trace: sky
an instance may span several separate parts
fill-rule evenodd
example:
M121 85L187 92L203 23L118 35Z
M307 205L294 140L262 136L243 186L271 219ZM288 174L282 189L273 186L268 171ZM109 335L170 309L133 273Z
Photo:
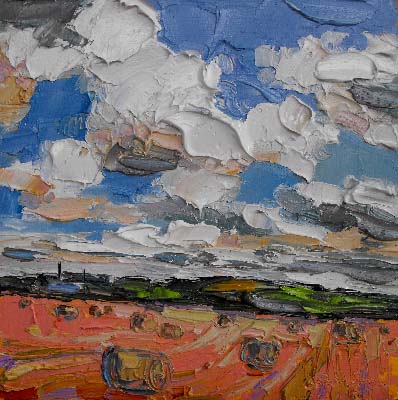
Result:
M207 83L205 89L189 88L173 97L179 112L186 113L206 109L196 98L209 93L212 104L201 116L211 115L229 126L240 135L243 144L250 135L250 122L255 110L264 105L264 110L280 109L287 99L295 98L312 113L312 123L321 130L333 125L337 135L330 134L322 147L315 138L314 146L321 146L322 156L317 158L309 175L301 173L306 157L312 162L310 145L300 150L298 166L295 152L301 145L294 132L282 132L289 139L279 139L278 128L270 123L270 132L276 132L271 144L281 153L277 162L254 154L262 141L254 141L253 147L242 145L248 155L232 175L238 178L239 184L218 175L213 188L202 183L204 194L162 185L162 177L168 174L168 170L161 170L149 175L134 175L118 169L103 168L105 154L97 146L95 155L89 136L111 131L123 138L129 126L143 121L142 115L131 110L131 97L122 106L123 88L134 90L139 87L127 80L116 85L114 76L101 81L95 68L111 68L118 63L122 66L134 57L116 60L116 64L106 63L98 50L70 43L60 47L57 42L45 47L39 43L37 49L65 51L69 48L74 52L58 75L49 68L34 74L33 60L20 49L22 63L26 62L28 79L33 79L35 86L26 115L11 128L5 122L0 127L0 167L16 169L39 175L50 185L56 198L104 199L104 203L92 205L81 216L61 222L30 211L53 204L53 197L33 198L17 187L6 183L0 186L0 228L4 231L69 233L88 232L90 239L100 241L104 231L115 232L122 227L131 225L132 218L103 218L93 213L110 205L115 207L132 206L140 223L157 220L150 212L143 212L140 206L150 204L156 209L171 199L182 198L190 206L195 205L195 199L213 191L221 191L225 196L215 195L216 203L208 207L225 216L232 212L242 221L245 205L270 208L281 207L275 194L277 190L293 188L315 182L334 185L352 199L352 205L359 208L369 203L353 194L353 188L346 185L347 178L355 178L357 187L374 193L374 187L367 182L373 179L385 186L378 191L384 193L386 185L398 185L398 162L397 149L335 122L332 116L320 108L318 98L322 86L302 88L278 78L278 69L275 65L263 66L256 59L256 49L266 45L279 58L286 49L296 53L303 49L302 40L310 35L320 40L329 32L346 34L336 46L341 53L366 51L369 42L364 32L377 36L383 34L397 35L396 11L391 0L337 1L319 0L317 8L305 0L250 0L245 2L234 0L217 1L203 0L151 0L158 26L151 39L168 50L168 59L189 54L187 72L193 62L205 71L216 63L217 75L216 88ZM88 147L99 166L96 176L89 182L70 183L72 178L56 178L62 174L67 175L68 163L60 164L48 173L46 165L52 160L51 144L57 142L81 145L78 157L83 157ZM204 155L197 156L179 157L178 171L190 171L193 183L198 169L208 170ZM179 91L170 82L161 95L154 96L160 104L144 111L160 113L163 106L168 109L162 121L176 121L167 104L169 91ZM33 28L27 23L20 28L10 27L2 39L9 47L18 29L33 37ZM372 204L395 215L395 188L392 201L377 197ZM210 171L211 176L225 168L233 170L221 155L216 168ZM102 108L101 126L97 129L98 110L105 106L110 108L108 121ZM178 68L165 63L166 78L174 73ZM88 8L77 8L72 24L82 15ZM276 219L275 232L289 233ZM112 85L121 89L114 97ZM191 134L183 132L186 145ZM184 220L185 210L175 218ZM16 75L19 67L10 67ZM374 124L377 129L380 119L376 118ZM328 50L323 38L323 51ZM254 223L250 227L257 230L258 224ZM396 121L388 117L392 127ZM143 61L142 72L148 67ZM177 122L172 126L183 129ZM65 147L65 152L75 150Z

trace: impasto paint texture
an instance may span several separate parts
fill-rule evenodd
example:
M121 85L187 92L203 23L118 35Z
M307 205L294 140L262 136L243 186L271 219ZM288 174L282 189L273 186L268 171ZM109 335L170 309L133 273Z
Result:
M83 400L173 399L398 400L398 4L391 0L0 0L0 399Z

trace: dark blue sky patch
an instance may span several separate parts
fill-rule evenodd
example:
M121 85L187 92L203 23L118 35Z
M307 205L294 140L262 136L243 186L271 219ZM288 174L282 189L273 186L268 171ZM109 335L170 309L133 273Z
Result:
M22 206L20 206L19 201L20 193L9 188L8 187L0 186L0 218L5 217L12 217L21 218L22 212Z
M302 181L303 180L287 168L280 165L267 162L255 162L248 167L240 176L242 181L239 194L236 200L251 203L265 203L271 205L275 205L274 192L277 187L281 185L288 186L292 186Z
M220 91L216 95L216 104L218 108L230 116L235 119L245 120L249 111L261 103L274 103L278 104L284 101L287 97L292 95L297 97L316 111L316 102L314 94L305 95L292 90L284 90L281 86L269 85L265 85L258 80L256 76L243 76L239 77L235 75L233 83L222 75L220 80L219 87Z
M285 100L287 96L294 95L300 98L316 111L316 102L314 94L304 95L292 90L285 90L279 82L273 81L265 83L260 81L258 77L260 69L255 66L255 53L254 49L237 49L230 46L225 43L221 43L213 52L217 55L222 54L220 65L223 73L220 78L219 91L216 95L217 106L223 111L235 119L246 119L248 112L257 105L265 102L276 103L280 103ZM233 70L229 69L231 64L233 64Z
M365 31L377 34L384 32L397 33L396 19L397 15L392 0L367 0L363 1L333 0L317 0L315 9L319 17L328 17L330 21L318 21L311 19L291 7L283 0L149 0L160 11L162 28L159 34L159 39L178 52L185 50L196 50L207 61L215 55L214 50L223 42L238 50L243 49L253 49L262 44L277 46L296 47L298 39L311 34L318 37L326 31L348 32L353 38L352 43L357 44L359 36ZM356 9L357 13L356 17L362 16L351 25L341 26L336 19L344 15L344 11L333 17L332 13L326 14L329 8L334 2L341 7L344 3L349 6L349 11ZM306 3L314 4L314 0L291 0L302 5ZM356 24L360 20L364 21Z
M350 132L341 132L338 144L327 145L326 150L331 156L317 165L315 172L314 181L321 181L332 184L343 186L346 176L352 175L361 180L366 177L383 179L398 185L398 152L396 151L374 146L366 143L358 136Z
M160 174L156 174L144 176L130 176L117 172L112 172L103 170L104 179L99 185L88 187L83 193L84 196L90 196L103 197L116 204L135 203L139 200L140 196L146 195L157 192L159 190L152 185L153 181L160 176Z
M39 157L40 144L47 140L53 141L61 139L70 138L78 140L84 140L86 131L86 119L91 107L91 101L88 93L81 92L81 83L78 77L74 76L68 79L63 79L52 82L48 81L44 81L38 82L34 93L30 101L31 109L24 119L20 122L18 130L10 132L2 132L1 148L1 152L7 155L17 157L21 162L36 161ZM0 160L6 156L3 155Z

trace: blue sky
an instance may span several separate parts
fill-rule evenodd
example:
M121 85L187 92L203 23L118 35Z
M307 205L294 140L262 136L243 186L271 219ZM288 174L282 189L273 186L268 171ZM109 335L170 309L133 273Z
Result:
M226 0L222 1L206 0L151 0L159 13L162 28L158 35L158 39L175 51L196 50L207 63L221 54L232 58L235 68L231 71L225 68L222 75L217 98L219 108L235 119L245 119L249 110L263 102L281 103L288 95L295 94L314 109L315 103L313 95L302 95L282 88L272 83L265 84L256 79L259 71L254 62L254 50L258 45L269 44L278 48L282 46L296 47L299 39L310 34L319 37L325 31L336 31L349 33L343 46L362 48L366 47L366 39L362 33L366 31L374 33L388 32L397 33L396 16L392 0L369 0L358 2L359 18L373 8L372 16L357 24L342 26L340 14L328 22L316 22L317 16L309 9L310 16L297 13L284 0ZM0 166L5 167L18 160L22 162L36 161L40 159L40 146L44 141L71 138L84 141L86 130L86 119L91 110L92 94L87 92L78 76L53 82L43 81L38 83L30 103L32 107L15 132L7 132L0 129ZM315 170L315 180L342 185L347 175L382 178L398 185L398 161L397 152L368 145L351 132L342 132L339 144L328 145L326 149L330 157L320 162ZM255 163L241 174L242 184L237 200L252 203L272 204L274 189L280 185L292 186L302 180L285 167L268 163ZM136 177L104 171L105 178L99 186L89 188L83 194L87 196L104 196L114 203L137 202L141 196L160 190L151 184L159 175ZM18 203L19 193L0 187L0 216L20 218L21 208ZM95 225L86 221L76 221L66 224L44 223L30 226L34 229L51 229L69 232L83 230L115 229L115 226ZM320 15L324 15L333 1L319 0ZM304 7L308 2L302 0L290 0Z

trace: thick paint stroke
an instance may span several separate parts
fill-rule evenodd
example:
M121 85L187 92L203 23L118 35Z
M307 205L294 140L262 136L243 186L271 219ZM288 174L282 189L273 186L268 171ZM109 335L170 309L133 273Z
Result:
M184 1L150 0L159 12L162 28L158 35L159 39L176 52L196 51L207 63L219 56L224 59L220 64L223 72L220 81L217 105L224 112L236 119L245 119L248 111L261 102L280 103L291 93L277 86L263 84L257 77L260 70L254 65L254 48L266 44L279 48L283 46L295 48L299 39L309 35L319 37L326 31L346 32L350 35L343 42L343 48L355 47L361 49L366 48L367 40L361 33L365 31L377 34L383 32L396 33L396 13L391 0L348 1L318 2L300 0L289 2L278 0L251 0L243 3L235 0L214 1L208 0ZM341 22L344 15L350 26ZM327 15L326 20L319 20Z
M314 21L322 24L326 24L342 26L347 25L356 25L364 22L372 18L376 11L374 1L360 0L319 0L315 1L311 0L284 0L292 9L297 11L307 18Z

